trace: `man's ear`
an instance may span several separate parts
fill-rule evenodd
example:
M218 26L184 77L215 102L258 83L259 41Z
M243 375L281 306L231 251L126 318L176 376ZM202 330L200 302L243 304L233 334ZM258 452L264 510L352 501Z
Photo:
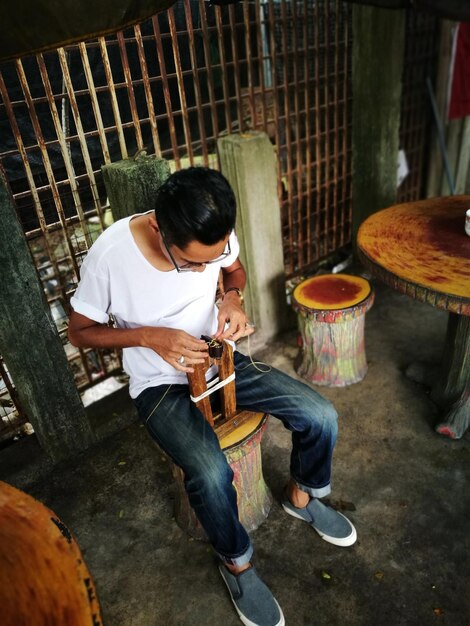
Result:
M160 232L159 231L159 227L156 218L154 214L150 214L148 217L148 223L151 229L156 233Z

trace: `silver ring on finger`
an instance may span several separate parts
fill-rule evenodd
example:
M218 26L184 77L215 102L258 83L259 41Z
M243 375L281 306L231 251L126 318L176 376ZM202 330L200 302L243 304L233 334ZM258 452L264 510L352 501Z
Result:
M181 355L181 356L177 361L179 364L184 365L185 361L184 355Z

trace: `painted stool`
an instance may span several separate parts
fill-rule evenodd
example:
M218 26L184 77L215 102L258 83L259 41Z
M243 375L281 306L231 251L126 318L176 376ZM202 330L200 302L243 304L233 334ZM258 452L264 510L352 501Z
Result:
M299 335L299 351L296 368L299 375L315 384L332 387L341 387L362 381L367 371L367 366L364 341L364 328L365 314L372 306L374 299L374 293L369 282L361 277L342 274L330 274L312 277L302 282L294 289L292 301L293 307L298 316Z
M272 496L264 480L262 471L261 450L261 440L267 425L268 416L262 413L236 409L233 353L231 345L223 341L223 353L203 363L194 365L194 372L187 375L191 398L213 428L218 437L221 447L234 474L233 483L237 493L237 502L240 521L248 532L256 529L266 518L272 505ZM175 508L175 518L179 526L194 538L207 540L205 533L190 504L184 486L184 474L180 468L173 465L172 470L176 483ZM213 414L209 397L213 390L220 392L221 413ZM218 378L208 384L204 375L212 363L218 366Z

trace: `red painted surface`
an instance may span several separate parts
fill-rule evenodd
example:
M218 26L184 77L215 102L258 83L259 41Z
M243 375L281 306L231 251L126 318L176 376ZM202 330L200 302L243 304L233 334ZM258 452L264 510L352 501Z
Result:
M446 436L452 439L456 439L457 438L455 433L450 427L445 425L441 425L436 428L436 431L440 434L444 436Z
M464 230L464 222L465 216L458 216L452 217L439 217L437 216L430 218L427 228L427 238L433 247L439 250L448 256L462 258L470 260L470 237L467 236Z
M361 258L365 266L393 288L414 298L424 300L429 299L427 293L436 295L436 307L463 315L470 315L470 237L465 234L465 213L470 207L470 195L429 199L390 207L371 215L360 227L357 240Z
M328 305L335 304L339 306L345 302L349 302L357 297L361 290L361 287L350 282L342 278L336 277L327 276L316 278L304 286L302 290L303 295L319 303Z
M444 275L423 275L425 279L431 282L432 283L444 283L448 281L448 277Z

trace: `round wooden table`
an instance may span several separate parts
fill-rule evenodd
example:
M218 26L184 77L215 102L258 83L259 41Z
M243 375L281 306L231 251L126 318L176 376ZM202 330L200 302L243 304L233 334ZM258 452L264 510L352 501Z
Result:
M449 316L444 355L439 379L430 396L443 410L445 416L436 427L438 433L453 438L461 438L470 423L470 238L465 232L465 213L470 207L470 196L454 196L431 199L396 205L373 214L361 226L358 232L357 242L359 258L370 272L389 286L413 298L449 312Z

